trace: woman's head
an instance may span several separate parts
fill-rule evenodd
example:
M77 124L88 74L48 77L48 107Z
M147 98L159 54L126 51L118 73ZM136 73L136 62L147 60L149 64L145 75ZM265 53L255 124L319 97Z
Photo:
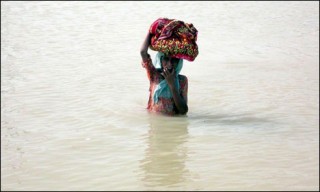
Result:
M183 66L183 59L175 58L169 56L164 54L165 53L159 52L158 52L155 57L153 64L158 71L160 70L160 71L164 69L164 68L168 68L171 71L174 67L176 74L179 74Z
M160 61L161 61L161 65L162 69L163 69L167 68L170 72L172 69L176 69L176 68L178 64L180 59L164 55L162 55Z

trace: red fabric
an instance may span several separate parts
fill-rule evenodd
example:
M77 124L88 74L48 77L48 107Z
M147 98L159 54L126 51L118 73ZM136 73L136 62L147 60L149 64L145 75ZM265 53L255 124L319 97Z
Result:
M189 61L194 61L198 54L198 47L196 43L198 31L193 25L194 24L185 23L182 21L176 20L174 19L160 18L153 22L149 29L149 31L152 35L150 48L153 50L162 52L168 55L176 58L185 59Z

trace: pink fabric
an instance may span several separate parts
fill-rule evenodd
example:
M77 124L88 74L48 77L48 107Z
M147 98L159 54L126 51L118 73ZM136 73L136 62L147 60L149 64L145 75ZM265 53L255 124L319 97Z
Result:
M194 61L198 54L198 47L196 43L198 31L193 25L194 24L185 23L182 21L171 19L164 18L160 18L153 22L149 29L149 31L152 35L150 48L155 51L160 51L167 55L178 58L183 59L190 61Z

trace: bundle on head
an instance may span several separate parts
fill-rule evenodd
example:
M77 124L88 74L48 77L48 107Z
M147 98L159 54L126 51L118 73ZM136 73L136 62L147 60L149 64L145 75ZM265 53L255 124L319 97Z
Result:
M194 61L198 54L198 47L196 43L198 31L193 25L179 20L164 18L160 18L153 22L149 29L149 31L152 35L150 47L152 50L161 52L172 57L183 59L190 61Z

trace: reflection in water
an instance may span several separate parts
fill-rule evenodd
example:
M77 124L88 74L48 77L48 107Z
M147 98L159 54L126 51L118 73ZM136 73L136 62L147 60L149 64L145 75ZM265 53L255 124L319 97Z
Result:
M164 187L173 185L181 183L185 180L187 171L185 164L186 159L187 155L187 149L185 145L188 137L188 121L187 117L172 117L154 116L150 116L150 129L148 135L148 146L146 150L145 157L141 162L141 166L144 172L144 181L147 186L153 187L160 186Z

